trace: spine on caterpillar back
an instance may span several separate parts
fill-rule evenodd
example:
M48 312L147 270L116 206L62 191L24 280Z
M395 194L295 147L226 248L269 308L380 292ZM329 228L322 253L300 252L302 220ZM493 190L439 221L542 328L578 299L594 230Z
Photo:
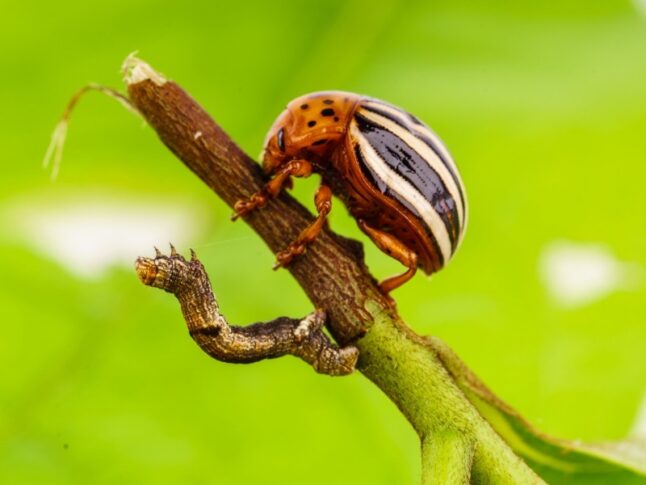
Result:
M415 216L424 230L439 260L439 267L445 265L458 248L463 236L467 220L467 207L464 187L455 163L443 143L433 131L415 117L401 109L376 99L362 98L358 104L349 128L357 156L364 175L385 196L395 200Z

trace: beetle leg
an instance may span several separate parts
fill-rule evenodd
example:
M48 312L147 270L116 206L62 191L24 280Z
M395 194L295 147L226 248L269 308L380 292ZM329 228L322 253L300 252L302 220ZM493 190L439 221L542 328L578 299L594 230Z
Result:
M392 257L407 267L407 271L399 275L393 276L382 281L379 286L382 292L387 296L392 291L405 283L414 276L417 270L418 257L416 253L399 240L392 235L383 231L378 230L368 225L365 220L359 219L357 222L362 231L373 241L380 250Z
M275 269L289 265L295 257L304 253L307 246L313 242L320 233L326 223L327 217L331 210L332 200L332 191L328 186L321 184L315 195L315 205L318 213L318 217L300 233L299 237L284 250L277 253L277 260L274 266Z
M311 175L312 171L312 166L308 161L299 159L289 161L279 169L268 183L258 192L252 195L246 200L239 200L234 205L234 213L232 216L232 221L247 214L252 211L263 206L272 198L276 197L285 186L290 186L292 176L297 177L307 177Z

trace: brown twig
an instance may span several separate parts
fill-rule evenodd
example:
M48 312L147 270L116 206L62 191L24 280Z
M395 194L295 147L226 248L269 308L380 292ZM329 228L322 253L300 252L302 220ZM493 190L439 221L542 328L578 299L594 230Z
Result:
M259 323L242 327L230 326L221 313L204 267L192 250L190 262L185 259L171 246L171 256L164 256L158 250L155 258L138 258L136 265L137 274L144 284L162 289L175 295L178 299L191 336L204 351L217 360L233 363L248 363L290 354L298 357L310 364L317 372L330 375L345 375L353 372L359 351L351 345L341 349L331 343L322 330L327 315L320 309L300 320L282 317L266 323Z

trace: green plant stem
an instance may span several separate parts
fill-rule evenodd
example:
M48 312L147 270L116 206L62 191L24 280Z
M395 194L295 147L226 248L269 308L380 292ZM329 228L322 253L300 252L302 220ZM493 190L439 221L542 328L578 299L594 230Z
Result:
M469 484L471 479L471 473L474 451L474 444L462 435L454 432L436 433L427 437L422 441L422 485L462 485Z
M432 340L420 338L401 322L387 314L377 312L370 331L356 344L360 351L358 369L379 387L399 408L416 430L427 450L422 461L424 479L429 480L439 469L451 467L453 463L460 463L465 470L456 476L466 476L473 461L472 475L474 483L521 484L541 483L540 479L509 447L465 396L440 359ZM436 437L461 436L460 446L451 453L442 450L442 446L427 448ZM441 461L433 459L442 457Z

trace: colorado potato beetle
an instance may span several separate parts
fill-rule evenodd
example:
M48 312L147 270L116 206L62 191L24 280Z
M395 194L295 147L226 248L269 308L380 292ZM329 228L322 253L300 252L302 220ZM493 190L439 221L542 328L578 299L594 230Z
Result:
M427 275L436 272L444 266L456 251L463 236L467 218L465 190L455 163L445 146L435 133L417 118L403 110L380 100L345 92L317 92L293 99L275 121L265 140L263 154L263 170L272 177L262 191L235 205L234 219L264 205L269 198L277 196L292 177L307 177L314 173L321 174L321 184L314 196L318 217L288 248L278 254L276 266L285 266L304 251L320 232L331 209L331 194L336 195L346 206L362 230L381 250L407 267L404 273L386 279L380 285L381 290L386 294L408 281L420 267Z

